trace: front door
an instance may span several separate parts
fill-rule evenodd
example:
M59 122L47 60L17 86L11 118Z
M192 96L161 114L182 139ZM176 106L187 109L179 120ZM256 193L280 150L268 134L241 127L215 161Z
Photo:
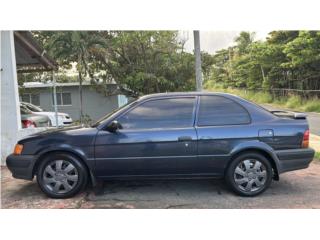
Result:
M186 159L194 161L197 159L197 137L196 132L193 126L194 122L195 101L195 97L181 97L177 98L167 98L148 100L137 105L116 119L123 128L114 133L103 130L99 131L96 140L95 148L96 166L96 175L101 177L122 176L132 176L169 175L176 174L177 170L177 159Z

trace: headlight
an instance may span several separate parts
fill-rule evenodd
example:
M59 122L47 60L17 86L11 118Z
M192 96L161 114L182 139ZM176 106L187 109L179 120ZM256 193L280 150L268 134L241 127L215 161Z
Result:
M14 154L17 155L21 155L23 149L23 145L19 144L16 144L14 150Z

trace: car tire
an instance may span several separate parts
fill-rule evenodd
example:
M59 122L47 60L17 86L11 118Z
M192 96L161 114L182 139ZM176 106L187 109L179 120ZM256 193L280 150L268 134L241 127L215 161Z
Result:
M83 190L86 186L88 181L88 173L86 168L82 162L78 158L73 155L65 153L54 153L49 155L42 159L37 172L37 181L39 186L44 193L51 198L60 198L58 199L68 198L72 197Z
M237 194L243 196L251 197L256 196L260 194L266 190L270 185L272 181L273 171L270 161L266 157L261 154L254 152L248 152L238 156L234 159L232 161L226 170L225 179L230 188Z

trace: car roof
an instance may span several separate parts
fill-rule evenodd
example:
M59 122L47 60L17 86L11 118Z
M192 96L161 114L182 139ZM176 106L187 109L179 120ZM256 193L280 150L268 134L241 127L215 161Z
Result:
M145 95L139 98L139 100L143 100L151 98L173 97L188 96L192 96L211 95L218 95L222 96L240 98L238 96L227 93L219 92L209 92L203 91L201 92L174 92L160 93Z
M250 115L254 117L257 116L263 117L260 119L271 119L275 116L268 111L260 106L245 99L236 95L231 94L222 92L212 92L202 91L200 92L177 92L159 93L147 95L143 96L138 99L139 102L144 101L150 99L155 99L171 97L195 96L220 96L228 98L236 102L241 104L250 114Z

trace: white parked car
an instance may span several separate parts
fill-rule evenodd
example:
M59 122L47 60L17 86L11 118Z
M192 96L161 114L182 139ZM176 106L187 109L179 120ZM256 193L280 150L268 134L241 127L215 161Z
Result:
M39 107L32 104L31 103L21 102L21 105L26 107L28 109L33 113L37 115L44 115L48 117L50 119L52 127L53 126L57 126L56 122L55 113L56 112L47 112L43 110ZM60 113L59 111L58 116L58 126L68 126L72 124L72 118L66 113Z

